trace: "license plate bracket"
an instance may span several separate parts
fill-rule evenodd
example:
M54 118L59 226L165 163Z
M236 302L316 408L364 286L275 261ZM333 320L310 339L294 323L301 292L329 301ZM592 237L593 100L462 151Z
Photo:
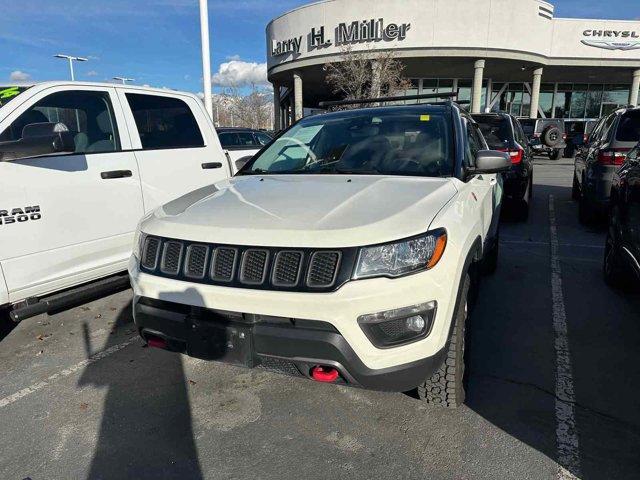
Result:
M196 317L188 317L187 326L191 334L187 346L187 354L194 357L217 361L250 368L254 366L254 352L252 331L251 327L236 324L220 323L202 320Z

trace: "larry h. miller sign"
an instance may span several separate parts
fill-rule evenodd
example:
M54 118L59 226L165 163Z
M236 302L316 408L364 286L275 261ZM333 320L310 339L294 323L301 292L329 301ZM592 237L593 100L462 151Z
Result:
M333 39L328 36L326 26L314 27L307 35L307 51L329 47L333 45L339 45L385 41L404 41L412 24L406 23L385 23L384 18L340 23L334 30ZM273 40L270 51L272 57L292 54L296 55L302 53L304 34L296 37L283 40Z

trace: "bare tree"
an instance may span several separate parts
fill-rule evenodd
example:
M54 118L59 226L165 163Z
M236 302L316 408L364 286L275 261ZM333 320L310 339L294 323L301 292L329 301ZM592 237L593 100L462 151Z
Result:
M260 128L270 128L271 124L272 94L266 90L258 88L256 85L252 85L250 94L242 95L237 87L230 87L226 89L225 94L227 98L226 107L224 114L227 119L231 118L234 125L257 129Z
M397 94L410 88L412 84L403 76L404 66L397 58L394 51L381 51L373 54L369 51L354 51L351 44L342 48L342 53L339 61L325 64L323 68L326 74L326 80L333 93L346 99L369 99L378 98L384 95L390 95Z

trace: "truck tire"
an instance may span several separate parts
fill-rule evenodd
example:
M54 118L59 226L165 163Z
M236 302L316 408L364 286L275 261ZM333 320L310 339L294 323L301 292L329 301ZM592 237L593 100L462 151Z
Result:
M443 362L430 378L417 388L417 392L420 399L430 404L452 409L459 407L464 403L465 397L464 379L465 369L464 359L465 349L466 319L467 319L471 281L470 275L466 272L463 284L459 302L456 308L453 331L447 347L447 354Z
M541 135L541 140L543 144L551 148L556 148L562 141L562 134L560 130L557 126L551 125L544 129Z
M580 199L580 188L576 174L574 173L572 189L572 200L577 201Z

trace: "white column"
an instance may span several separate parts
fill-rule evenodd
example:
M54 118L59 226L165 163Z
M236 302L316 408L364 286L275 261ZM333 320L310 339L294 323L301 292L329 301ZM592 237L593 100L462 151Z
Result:
M211 75L210 54L210 50L208 6L207 0L200 0L201 43L203 75L203 86L204 102L206 110L210 118L213 118L213 113L211 89Z
M294 72L293 76L294 84L294 121L300 120L303 116L303 81L300 72Z
M474 76L472 92L472 113L480 113L481 107L482 86L483 80L483 75L485 64L485 60L477 60L474 65L475 73L474 71Z
M533 79L531 95L531 99L530 118L534 119L538 118L538 114L540 95L541 81L543 72L543 68L539 68L533 71Z
M273 106L274 108L274 129L277 133L282 127L281 120L281 112L280 91L280 87L276 82L273 85L274 94L273 92L274 98Z
M630 92L629 99L629 104L634 106L638 105L640 85L640 69L633 72L633 79Z

